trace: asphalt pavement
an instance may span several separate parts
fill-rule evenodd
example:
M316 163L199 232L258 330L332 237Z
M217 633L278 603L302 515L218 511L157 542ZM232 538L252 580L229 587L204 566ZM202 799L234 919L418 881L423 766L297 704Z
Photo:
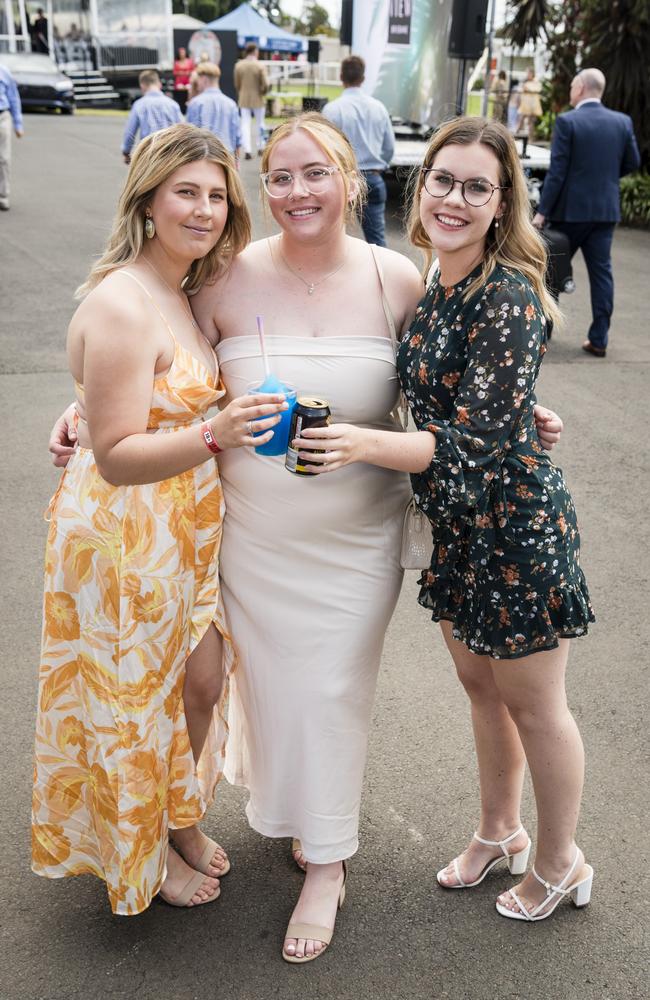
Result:
M64 350L65 328L74 309L72 294L106 237L125 170L118 150L124 120L117 117L28 115L25 138L14 144L12 210L0 216L0 364L2 447L2 685L0 704L3 792L0 994L8 1000L94 1000L98 998L280 1000L425 1000L516 1000L639 1000L648 996L647 678L650 643L648 624L648 312L650 233L620 229L614 240L616 307L607 360L586 356L580 349L589 320L588 284L581 259L575 265L577 292L562 298L567 327L554 336L540 379L538 399L561 413L566 429L556 455L572 490L581 525L584 566L598 620L587 638L574 641L568 676L569 697L586 745L588 771L578 840L595 870L593 902L582 912L563 904L550 920L532 926L502 919L494 909L494 898L512 880L501 871L470 892L444 892L436 886L435 871L463 848L477 823L476 771L466 699L454 676L437 628L416 602L416 573L409 573L386 642L372 730L361 822L361 849L350 865L348 895L328 954L306 967L288 966L280 957L281 939L301 882L284 841L268 841L249 830L243 812L245 794L222 783L204 828L226 846L234 864L218 903L186 912L155 903L139 918L112 917L102 883L90 877L53 881L38 879L29 870L29 817L45 530L43 512L59 478L46 453L49 427L72 395ZM257 201L257 160L242 164L258 237L268 230ZM393 201L389 213L390 246L419 259L403 238L401 206ZM526 783L524 821L535 830L530 783Z

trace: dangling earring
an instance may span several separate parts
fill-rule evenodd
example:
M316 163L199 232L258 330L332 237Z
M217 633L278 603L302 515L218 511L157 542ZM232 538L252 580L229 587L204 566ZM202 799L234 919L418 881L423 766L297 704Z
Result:
M156 233L155 225L153 219L150 215L146 215L144 228L145 234L148 239L153 239Z
M495 219L494 226L495 229L498 229L499 227L499 223L498 219Z

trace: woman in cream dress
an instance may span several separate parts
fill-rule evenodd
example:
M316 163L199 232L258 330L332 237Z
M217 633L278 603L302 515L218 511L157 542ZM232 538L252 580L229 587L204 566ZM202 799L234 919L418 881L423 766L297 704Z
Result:
M306 883L288 929L283 955L290 960L315 957L329 941L343 879L342 862L357 850L359 806L370 718L384 635L399 594L402 576L398 558L404 509L411 494L406 474L359 464L337 477L311 478L289 474L281 457L263 457L248 449L219 459L227 511L220 557L224 604L240 660L231 695L226 777L249 788L248 821L264 836L300 838L306 869ZM263 313L272 370L281 380L295 385L299 393L328 399L334 418L383 429L399 429L392 413L399 399L394 360L396 332L404 329L424 288L416 268L405 257L351 238L345 234L346 209L356 202L362 185L349 144L338 130L319 116L307 115L276 130L264 154L261 170L272 174L268 203L282 235L252 244L234 263L227 277L196 295L192 306L206 335L218 339L217 356L229 398L245 392L248 383L263 375L254 318ZM359 298L359 287L371 293Z

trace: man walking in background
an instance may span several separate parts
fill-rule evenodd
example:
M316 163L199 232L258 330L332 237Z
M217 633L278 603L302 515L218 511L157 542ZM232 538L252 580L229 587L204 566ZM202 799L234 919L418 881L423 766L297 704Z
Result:
M389 114L382 103L360 90L365 76L365 62L361 57L352 55L342 60L340 76L344 89L342 96L324 105L323 114L345 134L353 148L361 171L368 185L368 198L362 209L362 229L367 242L385 247L385 207L387 195L383 174L390 164L395 148L394 135Z
M241 137L246 159L251 159L252 155L251 123L253 116L257 126L257 153L261 157L263 144L265 108L265 96L269 88L266 71L259 59L259 51L256 43L250 42L245 47L245 56L236 63L234 70L234 83L238 98L238 103L241 115Z
M183 121L183 116L177 103L162 93L162 86L159 74L154 70L143 70L139 76L139 83L143 96L135 101L129 114L125 128L122 146L122 151L125 163L130 163L131 153L139 130L141 140L152 133Z
M43 54L49 54L49 26L43 8L39 7L37 10L37 16L32 25L32 51Z
M188 123L208 129L216 135L238 159L239 155L240 141L240 122L237 104L221 91L219 84L221 72L217 65L209 62L199 63L196 69L199 90L199 94L190 101L187 108L186 119Z
M611 262L611 247L615 226L620 219L619 178L639 168L640 158L631 118L603 106L601 100L605 87L605 77L599 69L589 68L579 72L571 83L570 100L573 110L557 117L553 133L550 167L544 183L537 213L532 220L540 229L548 218L554 227L569 237L571 257L581 248L589 276L592 310L592 322L582 347L585 352L600 358L605 358L614 298L614 286Z
M21 104L17 86L13 77L7 68L0 64L0 210L5 211L9 210L12 128L17 138L21 138L23 134L23 125Z

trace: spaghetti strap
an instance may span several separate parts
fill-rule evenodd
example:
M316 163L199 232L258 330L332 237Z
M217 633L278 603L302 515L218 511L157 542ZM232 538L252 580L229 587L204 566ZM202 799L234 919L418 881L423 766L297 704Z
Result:
M368 244L376 268L381 290L381 302L393 345L396 352L398 345L398 337L394 318L385 291L383 270L377 255L375 245Z
M166 318L149 291L141 280L129 270L122 268L121 273L131 278L141 289L147 296L158 313L161 319L167 328L174 343L175 349L177 345L177 340L171 327Z

